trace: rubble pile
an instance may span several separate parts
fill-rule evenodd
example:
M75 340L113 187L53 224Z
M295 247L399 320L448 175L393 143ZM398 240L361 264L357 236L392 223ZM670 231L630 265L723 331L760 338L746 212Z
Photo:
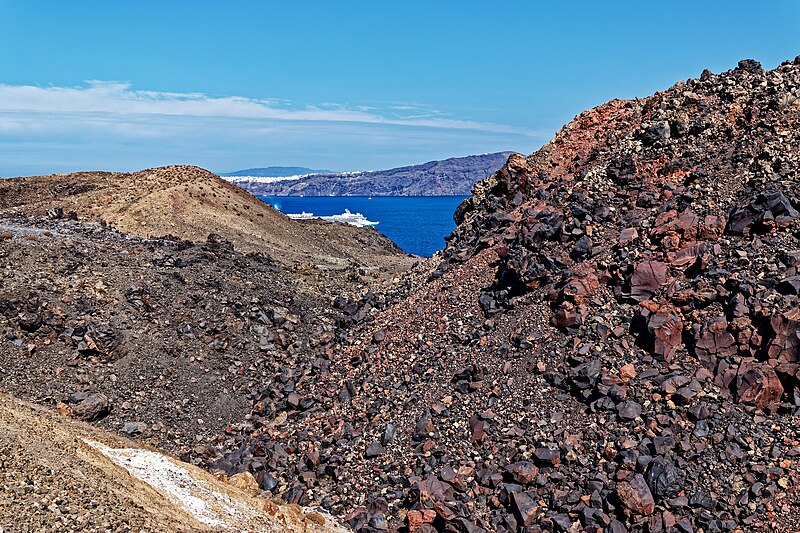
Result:
M729 73L704 75L642 100L614 101L580 115L543 148L527 158L512 155L504 169L478 185L456 213L458 226L429 275L415 274L399 301L353 327L346 341L334 350L329 374L301 385L288 378L268 386L272 421L250 419L218 450L234 469L251 469L270 491L279 479L290 487L282 497L300 503L315 499L342 516L357 531L649 531L746 531L790 527L792 514L784 496L796 483L798 382L800 304L797 277L799 251L800 59L768 72L747 59Z
M30 218L23 215L0 216L0 225L10 237L0 243L0 330L3 334L0 358L3 391L58 407L60 412L141 438L170 452L184 454L215 440L229 424L239 422L253 407L250 392L286 373L300 380L313 369L326 369L326 352L336 340L337 322L343 315L330 304L334 294L360 294L367 285L350 271L321 272L308 265L286 270L265 253L239 253L231 243L214 234L199 244L170 237L148 239L121 234L111 228L72 220Z

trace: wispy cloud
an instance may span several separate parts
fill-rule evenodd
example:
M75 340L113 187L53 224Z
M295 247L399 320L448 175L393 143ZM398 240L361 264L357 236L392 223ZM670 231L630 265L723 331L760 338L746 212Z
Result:
M238 96L215 97L199 93L185 93L150 91L133 89L129 83L91 80L81 87L52 87L0 85L0 113L37 113L83 115L110 114L130 116L135 115L155 115L193 117L214 117L315 122L347 122L471 130L536 136L538 132L500 124L442 117L436 110L425 109L422 113L380 113L378 109L361 106L348 107L342 104L327 102L311 105L298 106L286 101L274 99L257 99ZM419 111L424 108L412 106L392 106L389 110Z
M348 105L331 102L299 104L284 100L139 90L126 83L90 81L79 87L53 87L0 85L0 176L47 173L89 169L130 170L172 163L196 164L217 171L275 164L296 165L344 170L383 168L458 155L505 150L531 151L550 137L550 132L453 117L420 103L391 102L386 104Z

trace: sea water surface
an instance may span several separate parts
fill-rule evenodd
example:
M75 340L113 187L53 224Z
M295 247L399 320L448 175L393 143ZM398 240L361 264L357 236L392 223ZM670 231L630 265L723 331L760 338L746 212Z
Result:
M363 214L368 220L380 222L376 228L408 253L428 257L445 246L444 237L450 234L455 227L453 216L455 209L465 196L396 197L274 197L263 196L259 198L286 214L306 212L321 216L329 216L343 213L345 209Z

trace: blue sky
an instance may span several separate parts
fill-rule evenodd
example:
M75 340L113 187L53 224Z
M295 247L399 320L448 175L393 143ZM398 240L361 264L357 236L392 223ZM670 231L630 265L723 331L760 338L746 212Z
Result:
M196 164L220 172L256 166L295 165L342 170L378 169L459 155L505 150L532 152L579 112L613 98L642 97L700 73L704 67L716 72L733 68L740 58L756 58L769 68L800 54L800 2L613 2L355 1L216 2L206 1L0 1L0 177L91 169L129 170L174 163Z

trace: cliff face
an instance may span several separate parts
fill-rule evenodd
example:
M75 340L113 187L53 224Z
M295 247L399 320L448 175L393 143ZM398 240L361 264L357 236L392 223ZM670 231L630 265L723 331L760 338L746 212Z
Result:
M296 180L265 183L244 179L228 178L234 183L255 195L268 196L430 196L467 195L474 183L496 172L506 161L511 152L496 153L455 158L381 171L358 172L334 174L316 174Z
M800 161L800 59L768 72L751 60L722 75L704 74L642 100L610 102L580 115L543 148L528 157L512 156L498 173L479 184L456 212L457 228L428 276L413 275L395 296L399 301L376 314L365 301L343 304L353 326L351 338L331 361L330 374L292 391L317 409L287 404L278 391L264 391L235 451L226 456L232 467L281 461L279 449L305 450L305 459L278 470L294 502L322 493L324 506L342 512L357 532L407 527L408 531L729 531L790 530L796 516L776 517L775 510L792 503L800 448L796 413L800 351L800 231L798 173ZM287 413L289 422L279 428L259 417L258 411Z

